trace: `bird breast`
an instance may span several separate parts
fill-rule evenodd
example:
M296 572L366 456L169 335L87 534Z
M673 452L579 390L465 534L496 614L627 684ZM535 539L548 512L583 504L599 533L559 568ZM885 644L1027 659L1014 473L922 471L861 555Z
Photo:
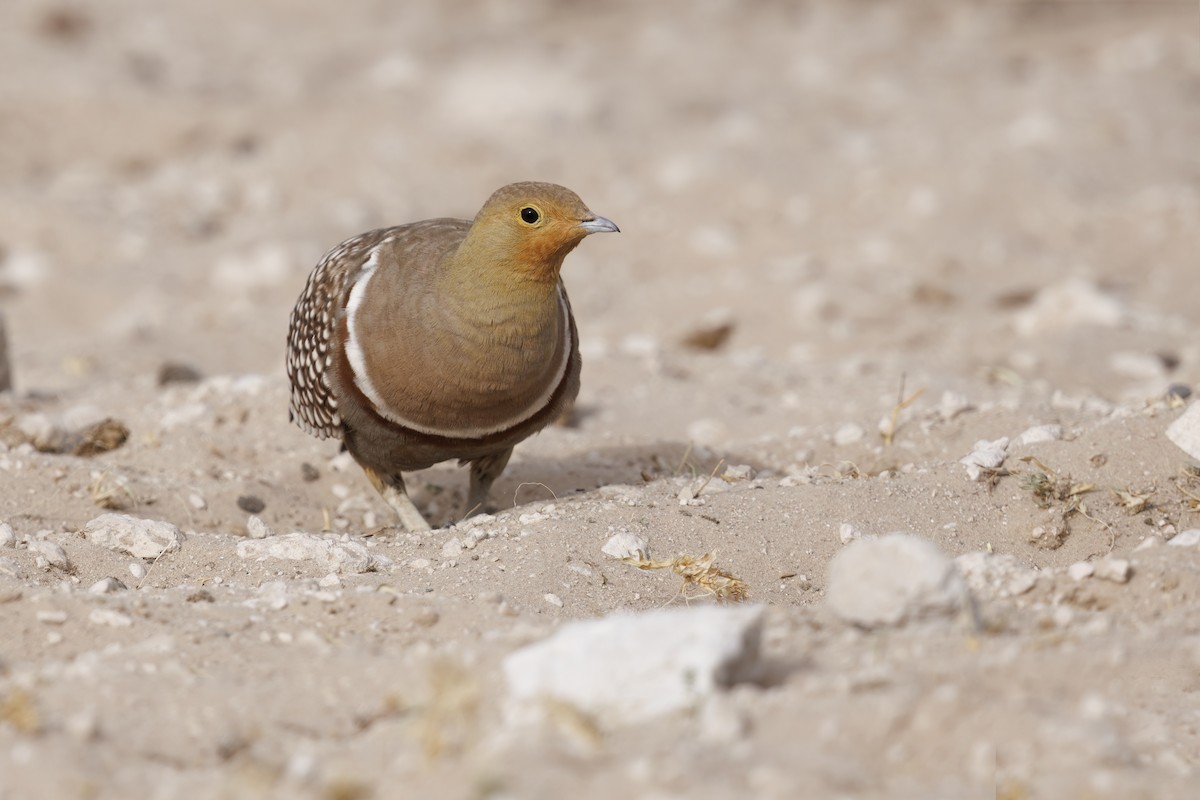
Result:
M378 248L366 263L347 300L343 338L351 380L380 416L397 425L425 434L455 438L478 438L511 429L543 410L566 375L573 348L568 302L560 284L552 293L516 293L461 297L432 281L387 261L381 263Z

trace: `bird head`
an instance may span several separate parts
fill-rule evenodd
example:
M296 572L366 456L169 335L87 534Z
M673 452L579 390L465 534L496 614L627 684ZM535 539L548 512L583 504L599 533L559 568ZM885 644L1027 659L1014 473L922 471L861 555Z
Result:
M534 182L509 184L496 191L476 215L464 244L471 257L512 270L521 277L556 283L563 260L587 235L600 232L619 232L619 228L611 221L592 212L574 192L559 185Z

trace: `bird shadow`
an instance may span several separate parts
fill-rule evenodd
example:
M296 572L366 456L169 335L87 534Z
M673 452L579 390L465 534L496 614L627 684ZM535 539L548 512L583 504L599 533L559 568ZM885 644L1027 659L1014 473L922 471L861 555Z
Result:
M702 479L725 465L747 464L757 471L763 467L753 459L736 453L696 447L684 442L658 442L645 444L591 448L557 458L534 456L512 461L493 487L486 511L493 514L539 501L558 501L606 486L619 485L639 486L658 480L678 477ZM411 496L434 526L455 524L469 510L463 508L467 482L466 469L446 464L406 477Z

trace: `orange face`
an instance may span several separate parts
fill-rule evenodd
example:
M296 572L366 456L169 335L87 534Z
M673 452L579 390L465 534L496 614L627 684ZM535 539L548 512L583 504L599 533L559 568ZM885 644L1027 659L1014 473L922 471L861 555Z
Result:
M531 276L557 280L563 259L587 235L598 232L615 232L619 230L614 223L591 212L575 193L563 187L552 184L527 182L508 185L495 192L475 218L469 238L474 246L489 259Z

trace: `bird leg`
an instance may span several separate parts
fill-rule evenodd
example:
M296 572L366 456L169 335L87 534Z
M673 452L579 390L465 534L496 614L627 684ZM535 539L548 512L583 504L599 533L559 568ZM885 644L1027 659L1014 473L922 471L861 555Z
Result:
M512 453L512 447L508 449L471 461L470 480L465 516L469 517L479 513L483 513L493 482L498 478L505 468Z
M382 475L370 467L362 466L365 474L378 493L398 515L402 526L409 532L429 530L430 526L407 494L402 475L398 473Z

